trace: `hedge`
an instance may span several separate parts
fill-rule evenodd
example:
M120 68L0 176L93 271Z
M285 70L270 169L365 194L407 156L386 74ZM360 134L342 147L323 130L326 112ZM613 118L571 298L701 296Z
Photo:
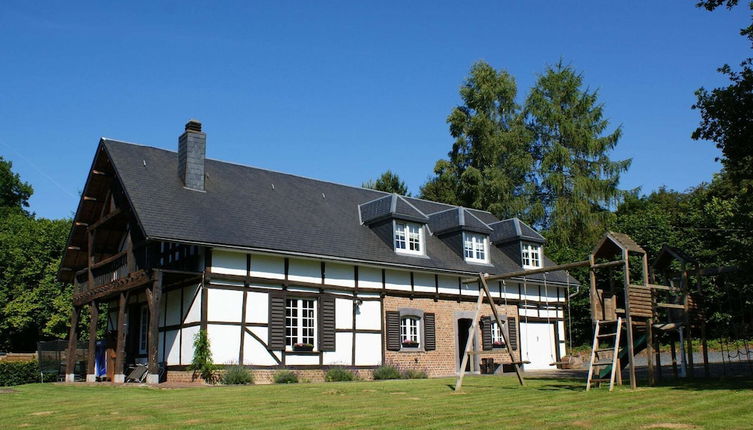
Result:
M38 361L29 361L27 362L0 362L0 386L8 386L25 384L30 383L40 382L40 367Z

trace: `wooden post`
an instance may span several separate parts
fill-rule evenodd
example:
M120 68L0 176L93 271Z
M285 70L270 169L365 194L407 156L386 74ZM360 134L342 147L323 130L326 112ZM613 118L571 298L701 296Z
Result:
M704 369L704 376L708 378L710 375L710 370L708 358L708 349L706 333L706 315L705 302L702 298L702 271L699 263L696 263L696 290L700 302L698 306L703 306L700 312L696 315L700 321L701 336L702 342L702 349Z
M468 338L464 350L463 358L460 365L454 390L457 392L461 390L466 367L469 359L469 353L473 343L480 314L481 306L483 299L483 295L479 290L479 295L476 306L476 311L470 328Z
M147 383L152 384L157 384L160 382L158 349L159 335L159 326L160 306L162 295L162 271L155 270L153 276L153 280L151 289L147 289L147 296L149 303L148 340L148 368Z
M655 348L654 346L655 357L656 371L657 381L661 380L663 376L662 374L661 355L659 335L654 335L654 342Z
M629 376L631 389L635 389L637 385L634 362L634 349L633 326L630 311L629 289L630 285L629 258L629 251L625 248L623 251L624 267L624 277L625 311L627 323L628 361L629 359Z
M125 365L126 321L126 307L128 296L128 292L120 292L119 303L117 326L116 355L113 383L125 383L124 367Z
M593 323L597 320L605 320L604 304L600 302L600 298L596 289L597 285L595 271L593 267L595 263L595 259L593 253L589 257L590 268L589 273L589 281L590 283L589 292L591 307L591 312Z
M71 315L69 334L69 342L66 360L66 369L65 382L75 382L75 374L76 354L78 339L78 327L79 317L81 309L78 307L74 306Z
M648 318L646 323L647 337L647 361L648 381L650 386L654 386L656 382L655 379L655 374L653 358L654 358L653 349L653 318Z
M693 356L692 333L689 304L689 296L690 292L688 274L686 264L682 263L682 285L684 297L683 298L683 302L685 314L685 320L686 332L684 333L686 342L687 358L688 378L694 378L694 361Z
M674 336L670 333L670 338L671 340L670 345L671 359L672 361L673 375L676 380L678 377L677 360L676 353L676 349Z
M86 382L96 382L95 366L96 354L97 328L99 316L97 301L91 301L90 307L89 337L87 355L87 369Z
M486 281L482 275L480 278L483 291L486 295L491 307L493 315L505 343L507 351L514 363L514 366L519 383L524 387L525 382L521 374L518 362L523 360L521 359L515 359L507 335L503 329L502 322L499 316ZM481 294L480 290L479 294Z

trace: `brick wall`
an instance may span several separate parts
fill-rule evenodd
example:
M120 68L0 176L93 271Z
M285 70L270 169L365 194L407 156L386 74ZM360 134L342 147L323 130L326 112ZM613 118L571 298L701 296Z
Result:
M454 376L456 374L457 358L459 354L457 347L457 312L467 311L474 312L476 308L476 303L443 300L435 301L431 299L415 299L386 296L384 300L383 312L390 311L396 311L400 308L416 308L428 313L434 313L436 321L436 350L415 352L385 351L385 362L403 368L414 368L426 371L430 377ZM480 358L493 358L496 363L508 363L512 361L505 349L496 349L489 351L480 351ZM500 315L517 316L517 307L513 305L501 305L497 307ZM492 315L488 304L483 304L481 315ZM480 335L476 344L481 348ZM461 349L466 346L462 344Z
M293 370L298 376L300 382L324 382L327 369L304 369L300 370ZM168 371L166 377L168 383L191 383L202 384L204 381L200 378L195 380L192 378L193 372L187 371ZM284 368L278 369L250 369L254 379L254 384L272 384L275 373ZM365 380L372 380L372 369L349 369L355 372L360 379Z

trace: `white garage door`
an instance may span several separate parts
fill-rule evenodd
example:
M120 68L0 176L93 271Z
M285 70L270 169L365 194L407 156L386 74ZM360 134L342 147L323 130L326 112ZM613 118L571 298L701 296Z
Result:
M557 367L549 365L557 360L554 351L554 325L549 323L541 322L532 323L520 322L521 341L523 361L530 361L530 364L525 364L524 369L530 370L553 369Z

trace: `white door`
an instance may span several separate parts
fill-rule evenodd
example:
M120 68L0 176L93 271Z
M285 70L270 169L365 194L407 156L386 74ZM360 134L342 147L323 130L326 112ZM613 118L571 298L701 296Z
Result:
M549 365L556 361L554 350L554 325L546 322L520 322L522 354L523 361L530 361L530 364L525 364L523 369L530 370L556 369L556 366Z

